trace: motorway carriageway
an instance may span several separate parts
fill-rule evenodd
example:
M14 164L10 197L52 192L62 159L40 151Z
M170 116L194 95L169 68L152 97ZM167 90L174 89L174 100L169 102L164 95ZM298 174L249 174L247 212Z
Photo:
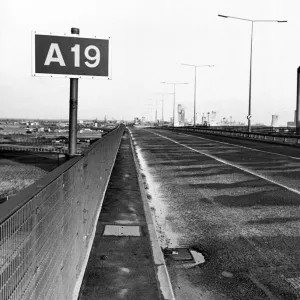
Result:
M162 248L186 248L202 252L206 262L198 264L185 261L174 260L174 256L166 256L166 261L176 299L203 299L207 300L232 299L282 299L287 300L300 299L300 149L272 144L205 134L180 133L156 129L139 129L133 128L131 132L144 177L150 205L155 219L157 231Z

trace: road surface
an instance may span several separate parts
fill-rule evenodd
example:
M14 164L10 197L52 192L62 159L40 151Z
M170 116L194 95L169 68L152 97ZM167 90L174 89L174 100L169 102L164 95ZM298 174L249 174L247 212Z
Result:
M207 300L232 299L282 299L286 300L300 299L300 150L290 147L202 134L195 135L155 129L131 129L132 135L144 177L149 200L155 220L161 246L165 249L167 265L176 299L203 299ZM174 248L187 248L203 254L205 261L196 262L176 260L176 251L167 251Z

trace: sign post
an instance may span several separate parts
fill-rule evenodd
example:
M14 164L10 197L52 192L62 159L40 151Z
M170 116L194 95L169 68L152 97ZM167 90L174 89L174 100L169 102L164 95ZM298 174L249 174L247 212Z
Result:
M297 70L297 92L296 109L296 116L295 120L296 130L297 135L299 135L300 133L300 67L298 67Z
M72 156L76 155L77 151L77 125L78 103L78 78L70 78L70 90L69 121L69 155ZM79 35L80 30L77 28L71 28L71 34L78 35Z
M32 76L57 77L70 78L70 96L69 119L69 155L74 156L77 152L77 121L78 99L78 78L87 78L96 79L100 78L111 79L110 64L111 57L110 52L110 38L102 39L96 37L79 37L79 28L71 28L71 35L65 35L48 34L33 32L32 47Z

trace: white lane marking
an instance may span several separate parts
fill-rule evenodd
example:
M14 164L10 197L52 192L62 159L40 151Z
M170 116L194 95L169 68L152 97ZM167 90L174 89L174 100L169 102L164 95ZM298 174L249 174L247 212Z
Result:
M182 144L172 139L159 134L149 131L147 131L153 134L161 137L170 141L186 148L190 150L206 156L216 160L222 163L238 169L242 171L246 172L252 175L267 181L271 183L281 187L297 194L300 195L300 193L298 190L291 188L273 180L266 177L262 175L254 173L254 172L248 169L234 164L228 161L219 158L213 155L204 152L193 148L184 144Z
M198 139L201 139L217 143L229 145L237 147L251 150L255 151L260 152L271 154L279 156L282 156L298 160L300 160L300 158L299 157L295 157L282 154L271 152L263 150L259 150L254 148L247 147L238 145L225 142L222 142L209 139L200 137L193 135L191 135L183 133L179 133L180 135L184 135L194 137Z

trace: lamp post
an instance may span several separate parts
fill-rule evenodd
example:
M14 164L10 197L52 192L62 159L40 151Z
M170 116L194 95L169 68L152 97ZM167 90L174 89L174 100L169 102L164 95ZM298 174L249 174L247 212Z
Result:
M212 67L215 65L201 65L187 64L183 64L181 65L194 67L194 75L195 73L194 78L194 128L196 125L196 73L197 67Z
M160 83L167 84L172 84L174 88L174 94L173 109L173 127L175 127L175 92L176 88L175 90L176 85L185 84L189 84L187 83L182 83L166 82L162 82Z
M162 118L162 123L164 123L164 95L170 95L172 94L173 96L173 93L155 93L153 94L162 95L162 100L161 98L162 106L162 115L161 120Z
M252 54L253 34L253 27L254 23L259 22L271 22L284 23L288 22L285 20L257 20L247 19L236 17L229 16L225 15L219 15L221 14L217 15L220 17L227 18L235 19L245 21L251 22L251 35L250 54L250 67L249 86L249 95L248 114L247 118L248 120L248 132L251 132L251 93L252 75Z
M149 99L147 100L152 102L144 103L143 112L147 116L146 121L152 122L153 120L153 102L152 104L153 99ZM150 118L149 116L150 114ZM155 115L156 117L156 114Z
M164 99L161 100L162 104L162 123L164 126Z

